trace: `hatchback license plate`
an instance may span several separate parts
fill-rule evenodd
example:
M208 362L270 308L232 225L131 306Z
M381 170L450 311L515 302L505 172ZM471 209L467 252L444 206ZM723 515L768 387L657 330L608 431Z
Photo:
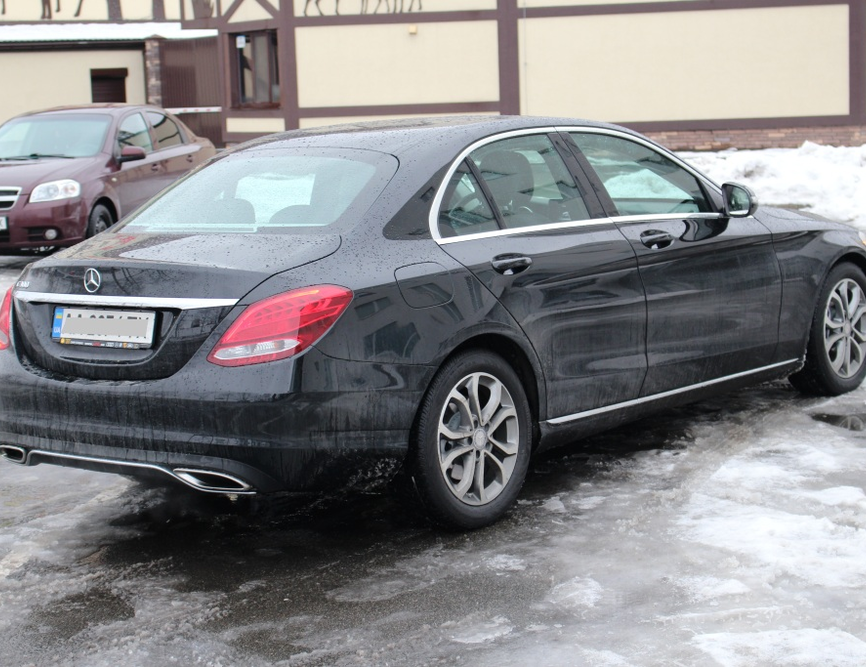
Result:
M152 346L156 315L154 311L127 311L55 307L52 331L52 339L62 344L129 349L146 349Z

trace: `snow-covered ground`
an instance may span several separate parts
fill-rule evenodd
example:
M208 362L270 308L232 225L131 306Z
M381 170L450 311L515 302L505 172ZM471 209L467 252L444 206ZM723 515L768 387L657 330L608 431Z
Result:
M0 488L0 666L151 667L169 665L338 667L343 666L604 667L861 667L866 664L866 432L866 389L831 400L804 399L784 384L765 386L669 413L587 441L582 450L537 462L515 511L491 529L463 535L437 532L414 520L391 498L359 497L322 506L252 509L186 493L149 490L119 478L51 468L3 468Z
M465 535L432 531L389 497L359 497L321 504L237 505L187 492L149 489L117 477L56 468L0 466L0 666L151 667L179 664L307 667L469 665L473 667L864 667L866 655L866 387L833 400L804 398L780 382L672 411L586 441L580 449L536 461L517 508L497 526ZM807 207L822 215L845 218L865 228L866 149L826 149L808 146L796 151L729 152L691 156L711 178L749 183L764 202Z
M858 147L837 147L823 146L807 142L798 149L778 149L747 151L730 150L717 153L679 153L684 158L717 182L734 181L748 185L757 193L760 203L801 208L831 219L849 223L861 229L866 229L866 145Z

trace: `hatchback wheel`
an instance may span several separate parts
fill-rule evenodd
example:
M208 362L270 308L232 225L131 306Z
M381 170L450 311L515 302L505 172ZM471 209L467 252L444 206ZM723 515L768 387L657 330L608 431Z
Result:
M850 264L841 264L832 269L824 284L813 319L804 368L790 378L793 385L806 393L821 395L838 395L858 388L866 374L866 278L860 269Z
M92 210L89 217L86 233L86 237L89 238L105 230L113 224L114 220L110 210L102 204L97 204Z
M482 351L467 351L449 360L436 375L421 405L413 442L413 469L416 486L429 513L436 522L451 528L472 529L491 524L500 518L514 502L526 476L531 448L531 414L525 392L517 375L508 363L497 355Z

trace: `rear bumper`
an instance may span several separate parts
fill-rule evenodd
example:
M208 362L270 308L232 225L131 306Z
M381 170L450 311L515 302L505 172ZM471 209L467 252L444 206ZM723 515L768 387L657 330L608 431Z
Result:
M260 490L265 490L272 481L253 468L231 461L207 460L207 457L197 457L191 461L185 461L186 457L169 457L164 463L144 463L145 456L135 457L133 452L132 461L98 457L95 451L90 455L79 453L61 453L36 446L30 448L13 445L0 445L0 457L8 462L30 467L43 463L121 474L176 481L204 492L243 495L253 494ZM240 469L238 474L229 473L226 469ZM108 451L107 456L116 455L117 451Z
M14 353L0 352L0 458L23 465L51 464L171 480L208 492L237 494L285 491L332 491L348 488L370 488L390 479L402 463L407 450L411 425L430 370L423 366L396 367L334 360L312 350L298 360L237 369L197 365L194 374L186 368L168 379L131 382L80 380L55 376L22 366Z
M79 443L71 444L32 436L22 439L19 435L0 432L0 458L10 463L27 466L49 464L124 475L168 483L180 483L202 492L235 495L247 495L285 491L302 492L321 492L348 489L369 489L378 487L390 480L402 464L409 432L403 434L405 441L382 446L372 446L368 443L358 442L347 447L343 437L342 447L334 448L332 443L324 443L319 447L281 447L267 453L237 447L226 457L137 449L126 446L106 447ZM367 434L377 441L379 437L401 439L400 435L389 432ZM6 444L18 441L21 445Z

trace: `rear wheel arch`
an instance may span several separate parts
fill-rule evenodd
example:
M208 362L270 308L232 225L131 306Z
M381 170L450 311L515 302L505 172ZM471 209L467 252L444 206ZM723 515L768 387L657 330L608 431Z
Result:
M541 413L541 408L545 400L543 378L540 370L532 362L528 354L519 344L507 337L499 334L483 334L468 339L455 348L441 363L440 367L451 358L465 351L474 349L492 352L503 358L512 368L518 376L524 388L530 407L534 424L538 423ZM533 426L533 448L537 445L538 439L537 426Z
M537 432L535 416L525 381L516 368L522 364L507 345L482 337L456 349L439 366L420 402L411 433L406 469L413 488L427 515L436 523L448 528L464 530L484 527L500 519L513 505L525 479Z
M487 333L474 336L464 341L443 358L428 381L413 420L405 469L406 475L402 477L402 493L412 502L419 502L425 513L437 523L450 528L467 529L482 527L498 519L514 501L525 476L529 459L539 441L538 419L545 401L543 379L537 359L518 342L505 335L497 333ZM504 381L507 388L510 375L519 386L516 391L508 390L516 400L522 394L525 407L521 419L526 422L521 428L525 442L515 463L513 484L488 505L472 507L461 506L444 487L441 473L434 472L436 457L431 430L434 420L438 420L438 410L443 409L442 388L453 386L458 377L454 375L455 367L462 368L467 372L478 371ZM477 357L478 364L471 363Z

